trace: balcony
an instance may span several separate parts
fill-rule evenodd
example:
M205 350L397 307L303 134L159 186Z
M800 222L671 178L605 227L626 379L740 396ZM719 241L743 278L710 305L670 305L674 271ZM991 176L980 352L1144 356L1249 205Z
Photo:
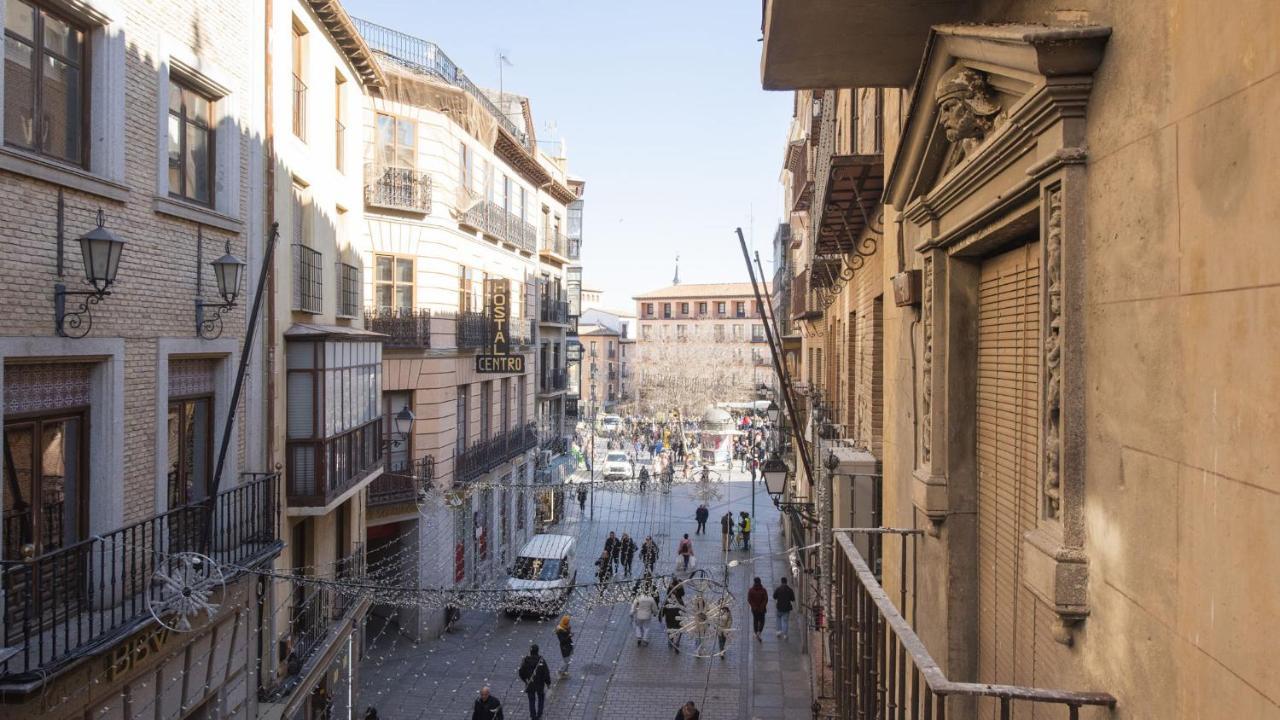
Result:
M432 206L432 183L430 175L410 168L392 167L384 167L375 163L365 164L365 203L369 206L425 214L430 214Z
M429 309L419 308L383 308L379 309L366 309L365 314L366 329L388 336L384 343L384 348L418 349L431 348L431 313Z
M326 507L349 490L357 486L383 466L382 442L383 418L379 416L351 430L325 440L292 440L288 442L287 486L288 502L291 507Z
M500 465L537 446L539 441L534 423L529 423L487 439L472 444L455 458L454 473L456 483L464 483L472 481Z
M551 259L562 261L570 259L567 237L562 233L547 233L540 248L540 254Z
M540 305L540 318L542 323L547 324L552 324L565 325L569 323L569 304L567 300L559 299L554 299L549 296L544 295L541 300Z
M540 394L552 394L566 390L568 382L568 377L567 370L562 368L549 370L543 373L540 378L539 389Z
M416 502L419 493L429 488L435 477L435 461L433 455L427 455L411 463L410 467L399 470L385 472L371 483L368 490L367 502L370 507L412 502Z
M491 345L489 320L488 316L482 312L467 311L458 314L456 321L456 346L461 349L483 349Z
M501 206L487 200L480 200L467 209L459 223L470 227L522 251L532 253L537 250L536 228L530 223L524 221Z
M245 474L241 475L241 484L216 495L211 502L193 503L28 560L0 562L4 595L4 644L13 652L0 661L0 687L40 684L89 652L103 652L112 643L155 621L148 607L148 597L154 602L168 600L166 589L153 581L156 571L169 570L167 559L180 552L200 552L221 564L226 581L237 575L236 567L253 565L277 554L281 547L277 539L278 508L276 503L279 474Z
M292 309L296 311L315 313L322 313L323 284L322 253L298 242L292 245L293 293Z
M857 549L849 534L839 533L834 540L833 552L835 599L839 605L831 615L831 651L836 717L842 720L857 718L906 717L940 718L963 715L975 697L982 716L1003 718L1031 716L1031 706L1039 706L1036 717L1078 718L1080 707L1115 708L1116 700L1111 694L979 683L949 681ZM889 531L876 534L899 534L904 558L919 531ZM906 562L899 567L900 604L904 606L910 577Z
M565 400L564 410L566 419L576 420L579 416L579 397L566 397Z

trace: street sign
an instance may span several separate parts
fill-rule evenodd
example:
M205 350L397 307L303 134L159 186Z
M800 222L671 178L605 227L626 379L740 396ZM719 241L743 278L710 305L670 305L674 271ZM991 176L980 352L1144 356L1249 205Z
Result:
M504 374L508 373L523 374L525 370L525 356L521 354L510 355L494 354L480 354L475 357L475 372L482 374Z

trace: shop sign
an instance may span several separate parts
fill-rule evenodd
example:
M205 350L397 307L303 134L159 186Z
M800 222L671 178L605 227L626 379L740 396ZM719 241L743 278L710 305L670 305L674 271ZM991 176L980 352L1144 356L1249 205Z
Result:
M143 632L117 645L111 652L107 659L107 679L112 681L127 673L136 665L163 650L170 632L168 628L158 625L153 625Z
M482 374L509 373L523 374L525 370L525 356L521 354L510 355L488 354L475 355L475 372Z
M492 351L493 355L508 355L510 351L509 324L510 304L510 281L506 278L486 280L486 293L490 326L490 335L493 340Z

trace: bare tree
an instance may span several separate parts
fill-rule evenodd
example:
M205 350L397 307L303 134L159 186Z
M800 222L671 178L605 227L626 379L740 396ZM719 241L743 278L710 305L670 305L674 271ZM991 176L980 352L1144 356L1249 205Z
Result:
M756 361L750 346L742 343L719 342L698 338L683 339L667 338L637 342L638 357L634 363L637 376L637 405L642 413L653 415L678 408L685 417L696 418L708 407L717 403L754 399Z

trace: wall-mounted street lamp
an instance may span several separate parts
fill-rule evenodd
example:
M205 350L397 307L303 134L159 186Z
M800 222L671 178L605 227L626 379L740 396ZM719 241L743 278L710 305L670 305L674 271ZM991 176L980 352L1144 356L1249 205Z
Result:
M766 489L773 500L775 506L784 511L793 510L806 514L811 513L813 509L813 504L808 502L787 502L782 500L790 472L789 468L776 451L764 464L761 469Z
M225 248L225 255L211 262L219 294L224 302L218 303L209 303L198 296L195 301L196 327L198 336L210 340L215 339L221 335L223 328L222 316L235 305L240 289L242 277L246 263L230 253L230 242L228 238ZM212 314L206 318L206 309L212 310Z
M776 426L780 413L780 409L776 402L771 400L769 405L766 410L766 414L771 424Z
M82 339L91 330L92 319L89 309L111 293L110 288L114 284L125 242L115 236L105 228L105 213L99 208L97 215L97 226L79 238L85 273L85 281L94 289L86 291L68 291L63 283L55 283L55 328L58 336ZM77 310L70 312L66 311L66 298L70 296L83 298Z

